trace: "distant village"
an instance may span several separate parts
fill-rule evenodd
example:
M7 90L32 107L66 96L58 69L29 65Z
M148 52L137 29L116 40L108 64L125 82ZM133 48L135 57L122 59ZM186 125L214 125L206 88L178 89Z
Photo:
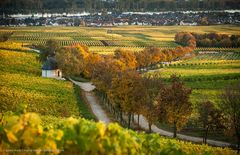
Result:
M145 13L139 12L133 12L113 13L77 14L46 14L18 15L7 16L5 15L0 15L0 26L86 26L99 27L129 25L144 25L148 26L181 25L189 25L193 26L200 25L240 24L240 12L238 11L233 12L227 11L207 11L193 12L189 11L187 12L143 12Z

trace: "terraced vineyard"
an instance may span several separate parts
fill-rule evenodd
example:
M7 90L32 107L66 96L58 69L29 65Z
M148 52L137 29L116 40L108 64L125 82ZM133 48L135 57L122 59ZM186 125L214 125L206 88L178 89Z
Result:
M163 65L163 67L157 70L153 70L146 73L143 75L151 76L155 75L159 77L162 77L165 81L170 83L170 75L175 74L180 75L184 82L186 86L192 89L192 93L190 97L190 100L192 104L193 110L189 123L181 132L183 134L200 137L204 134L201 128L198 123L199 114L198 111L198 107L204 102L209 101L213 103L218 108L222 101L221 96L223 89L228 85L232 84L234 85L240 82L240 52L204 52L186 60L182 60ZM222 130L220 129L214 132L208 134L211 139L223 141L233 142L234 140L224 135ZM170 131L172 131L172 127L166 124L158 124L160 127Z
M129 26L127 27L124 26L120 27L104 28L82 27L35 27L27 28L23 27L15 28L4 28L0 30L0 33L14 33L9 40L15 42L33 44L45 44L48 39L54 39L58 41L61 46L67 46L78 43L88 45L93 52L108 53L112 53L115 49L120 48L127 48L133 51L138 51L150 46L153 46L163 48L173 48L179 45L174 42L174 35L178 32L185 30L196 32L200 32L198 28L186 27L174 27L176 26L168 27L149 27ZM210 26L208 27L200 27L202 32L215 32L231 34L239 32L239 28L235 26L231 26L226 29L225 30L225 26L218 26L214 28ZM238 49L220 48L198 48L195 50L202 51L227 51L231 50L233 51Z
M170 75L174 74L181 75L181 77L189 87L193 88L192 100L195 105L203 100L209 99L215 103L219 103L219 96L218 96L226 85L240 81L240 54L235 52L218 52L214 53L204 54L200 54L190 59L172 63L164 66L165 67L154 72L145 73L149 75L156 74L163 78L167 80L169 79Z
M4 28L0 30L0 33L13 33L9 41L0 44L0 108L3 112L4 116L0 125L0 138L0 149L40 149L63 150L75 154L183 154L237 154L236 152L227 148L215 148L205 145L199 145L181 141L161 137L157 134L147 134L125 129L116 124L110 124L106 127L102 122L97 123L80 118L79 117L94 119L86 106L82 102L80 97L75 93L79 91L70 83L66 81L58 81L54 79L48 79L40 77L40 64L36 59L36 54L31 52L28 48L22 46L28 44L43 44L50 39L55 39L63 46L79 43L84 44L89 46L90 51L105 54L109 54L119 48L123 48L127 50L140 51L149 46L154 46L162 48L173 48L178 45L174 42L174 35L178 32L183 30L196 31L200 31L195 27L130 27L114 27L110 32L108 28L64 27L38 27ZM181 76L187 86L192 88L192 93L190 98L194 109L190 119L192 121L197 118L196 106L203 101L210 100L217 106L220 101L219 96L225 86L231 83L238 83L240 80L240 54L239 49L213 48L199 48L193 58L164 65L160 64L161 69L144 73L150 75L155 74L164 78L165 82L169 82L169 76L175 73ZM239 31L239 27L229 26L227 30L225 26L215 26L213 27L201 27L201 32L213 32L217 31L232 34ZM227 139L222 133L215 138L217 139L234 143L233 139ZM26 110L31 113L22 112L26 108L21 105L27 105ZM70 116L76 117L66 119ZM191 127L195 127L192 123ZM57 154L61 152L53 152Z
M239 52L235 51L237 52L226 53L222 52L210 53L204 53L206 54L202 53L202 55L200 52L198 56L193 59L188 61L189 62L193 61L194 60L240 60L240 50L237 51Z
M40 77L41 75L41 65L36 59L37 54L31 52L26 48L22 48L18 43L6 44L1 43L0 47L10 48L7 50L0 50L0 106L1 112L11 111L15 111L21 106L26 105L28 111L35 112L39 113L43 117L45 121L54 120L59 118L73 116L77 117L94 118L84 105L82 101L76 99L75 89L72 83L65 81L44 78Z

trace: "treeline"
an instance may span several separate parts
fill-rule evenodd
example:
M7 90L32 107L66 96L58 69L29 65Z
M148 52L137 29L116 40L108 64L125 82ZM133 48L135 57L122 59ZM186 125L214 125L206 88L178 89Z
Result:
M160 64L164 62L169 62L173 61L178 60L188 54L191 54L194 48L195 47L191 47L187 46L185 47L179 46L174 49L162 49L153 47L151 48L147 48L140 52L135 52L133 58L134 56L136 60L137 70L153 68L155 66L160 63ZM131 53L129 50L128 53Z
M60 66L63 70L65 75L67 76L71 74L78 74L76 75L82 74L87 77L91 78L91 71L86 71L86 69L93 69L94 64L91 63L97 63L105 59L116 59L122 62L121 66L122 65L129 70L135 70L148 69L153 67L164 62L169 62L173 61L178 60L182 57L186 56L187 54L191 54L195 47L195 43L194 40L189 40L187 46L183 47L179 46L174 49L164 49L153 47L147 48L142 51L138 52L133 52L128 50L119 49L114 52L114 55L100 55L89 51L87 46L78 44L66 47L62 47L54 40L48 40L45 46L39 46L37 47L41 52L38 58L41 62L45 62L47 58L52 57L56 57ZM75 65L73 64L78 64L75 71L73 71L70 64ZM63 64L68 57L73 60L68 63ZM89 62L90 66L86 67Z
M240 35L232 35L213 33L205 33L205 34L185 32L178 32L175 37L175 41L180 44L185 45L189 44L189 40L195 40L197 48L198 47L218 47L229 48L227 47L235 48L240 47Z
M219 2L218 0L204 0L200 1L196 0L180 0L176 1L168 0L106 0L48 0L1 0L0 5L1 11L7 13L16 13L23 12L27 13L34 12L61 12L84 11L88 11L92 12L105 10L110 11L148 11L171 10L194 10L203 9L201 10L210 9L238 9L240 5L240 0L223 0Z

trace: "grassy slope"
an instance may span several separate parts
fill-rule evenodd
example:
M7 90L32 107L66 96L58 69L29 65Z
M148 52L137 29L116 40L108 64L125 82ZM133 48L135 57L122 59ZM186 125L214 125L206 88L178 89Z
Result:
M41 78L41 65L36 60L37 54L33 53L21 52L17 52L5 50L0 50L0 101L1 105L0 109L3 111L15 111L18 105L23 104L28 105L27 111L37 112L48 117L66 117L73 116L78 117L80 116L91 119L94 118L88 110L88 108L83 104L79 95L79 90L75 91L72 83L65 81L61 81L53 79Z

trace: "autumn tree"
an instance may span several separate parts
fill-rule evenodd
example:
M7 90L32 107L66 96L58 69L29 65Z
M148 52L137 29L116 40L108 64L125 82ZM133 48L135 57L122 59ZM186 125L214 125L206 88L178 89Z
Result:
M143 116L147 119L149 127L149 132L151 132L151 128L152 124L158 120L160 112L160 111L164 109L162 109L158 108L160 107L159 105L161 104L159 100L158 101L158 96L161 89L163 89L163 84L161 79L156 76L152 76L154 77L144 77L143 79L144 87L146 88L145 103L142 108L143 109L142 112Z
M137 94L138 96L138 91L140 90L141 82L141 78L139 74L134 70L135 71L125 71L119 74L117 77L113 78L112 83L111 89L109 93L110 93L110 97L112 98L113 102L115 102L119 104L122 111L123 110L128 116L128 128L130 128L131 124L131 119L136 109L136 104L138 103L139 97L136 97Z
M85 60L86 68L85 66L84 74L86 77L91 78L93 73L96 69L97 62L98 64L103 58L98 54L92 53L88 55Z
M211 33L206 33L202 34L198 33L190 33L195 37L197 44L197 46L200 47L239 47L240 45L240 36L238 35L229 35L225 34ZM193 44L191 43L189 42L189 44Z
M146 49L144 50L139 52L135 52L136 62L137 60L137 66L140 71L144 68L149 66L151 62L151 56Z
M133 106L135 107L134 111L135 112L133 113L137 115L137 122L138 128L140 127L139 124L140 115L144 113L145 109L146 110L144 105L147 103L148 99L149 95L148 97L148 92L144 84L144 80L143 78L137 79L138 84L136 88L135 87L134 96L134 101Z
M174 133L173 137L176 137L177 135L177 130L179 130L187 123L188 119L191 114L192 110L191 104L189 100L189 97L191 93L191 89L186 88L180 78L175 75L172 75L171 78L171 83L170 87L165 87L162 91L160 95L160 98L163 105L164 103L164 107L166 114L166 118L167 122L173 125Z
M176 47L175 51L176 51L175 57L178 57L176 58L181 57L182 57L186 54L185 49L185 48L181 46L177 46L179 47Z
M165 55L166 59L167 62L171 62L173 60L173 56L171 51L167 49L165 49L162 51Z
M85 46L78 45L76 46L61 48L56 54L56 58L59 68L62 70L64 75L66 76L77 75L79 76L84 70L86 66L85 62L85 58L88 56L88 52Z
M141 72L141 70L144 65L144 60L143 53L141 52L135 52L134 54L136 58L137 66L137 70L138 68Z
M147 48L145 49L142 51L141 50L141 54L142 58L141 57L142 61L143 67L147 67L148 70L148 66L150 66L152 62L152 55L150 54L148 49Z
M202 102L198 107L199 116L199 120L202 124L204 130L203 143L207 143L208 134L209 130L216 131L218 129L224 128L223 127L223 123L222 123L224 119L223 113L218 109L216 108L212 102L208 101L204 102Z
M40 51L40 53L38 59L39 61L44 62L46 61L48 57L55 57L56 53L60 48L60 47L59 43L55 40L50 39L50 40L47 41L45 45L41 45L37 47Z
M240 47L240 35L232 35L230 38L232 42L232 46L235 47Z
M221 34L215 33L209 33L205 35L205 36L211 40L215 40L214 39L218 41L222 40L221 39Z
M238 146L238 153L240 149L240 96L240 83L236 83L238 84L227 86L221 96L222 101L220 105L221 108L227 118L225 122L227 129L228 133L233 136L236 137Z
M106 92L107 92L111 85L111 83L112 79L118 75L118 73L123 71L126 70L126 65L122 62L118 60L114 59L111 57L108 56L102 59L102 60L95 64L95 66L94 70L92 74L92 79L94 83L101 91Z
M93 71L92 76L92 80L94 84L99 90L103 92L107 91L108 87L109 88L108 84L111 84L104 81L106 80L107 81L111 81L112 78L110 73L108 72L109 70L109 64L106 62L102 60L95 64L95 69Z
M122 122L122 111L119 102L113 102L113 99L111 95L111 89L113 78L117 77L120 73L126 70L126 65L122 62L119 60L113 59L113 57L111 56L105 56L105 57L100 60L100 61L96 63L94 69L92 73L92 80L93 82L96 86L98 90L98 92L101 98L102 102L103 103L107 106L109 111L115 115L116 113L117 115L117 117L120 118L120 122Z
M211 47L212 45L212 41L210 39L206 38L201 40L200 40L198 44L199 44L199 46L207 47Z
M150 55L151 63L149 64L153 65L156 64L160 62L164 62L166 59L166 57L164 53L162 52L160 48L152 47L148 48L145 50L149 53L147 54Z
M126 64L126 66L130 69L135 69L137 65L136 57L135 56L133 52L128 50L120 49L119 49L115 51L114 54L114 58L115 58Z
M196 46L196 39L191 33L187 32L180 32L175 35L175 40L178 44L179 43L184 46L189 46L193 48L197 47Z
M226 38L222 39L219 43L221 47L232 47L232 40L231 42L230 38Z

